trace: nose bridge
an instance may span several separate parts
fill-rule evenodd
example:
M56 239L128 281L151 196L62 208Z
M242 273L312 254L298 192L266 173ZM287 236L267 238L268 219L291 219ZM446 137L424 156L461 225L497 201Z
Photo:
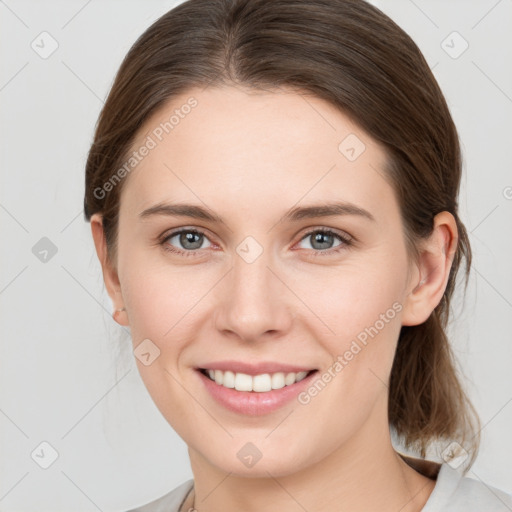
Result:
M270 251L264 249L262 245L258 243L253 239L241 243L237 248L233 263L233 271L231 272L232 290L233 296L237 298L239 304L251 307L263 306L272 300L272 285L271 281L275 278L268 267L272 265L270 255Z
M273 267L272 262L271 251L266 249L252 237L248 237L237 246L232 269L228 276L228 282L221 300L217 327L222 330L230 330L235 332L243 339L253 339L267 331L278 331L286 328L290 319L290 310L287 306L284 286L269 268Z

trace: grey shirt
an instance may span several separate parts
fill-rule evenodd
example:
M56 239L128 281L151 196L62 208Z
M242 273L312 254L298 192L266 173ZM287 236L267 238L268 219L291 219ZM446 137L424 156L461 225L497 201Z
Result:
M421 512L512 512L512 495L499 490L484 483L466 476L462 476L461 472L453 468L447 463L439 464L420 460L409 457L402 457L417 470L424 469L421 473L436 480L435 486L429 498ZM189 479L164 496L143 506L131 510L128 512L178 512L186 497L193 487L193 479Z

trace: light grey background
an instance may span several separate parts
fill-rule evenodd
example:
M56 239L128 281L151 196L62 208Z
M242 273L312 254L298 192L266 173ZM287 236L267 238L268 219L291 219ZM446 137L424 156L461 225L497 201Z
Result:
M112 305L105 290L88 223L83 220L84 165L96 120L119 64L133 42L154 20L179 2L159 0L143 1L52 1L0 0L0 45L1 157L0 222L2 234L0 276L1 351L0 356L0 511L121 511L159 497L192 476L184 442L176 435L153 404L140 379L129 348L128 333L111 319ZM512 371L512 271L512 177L510 159L512 127L512 0L384 0L375 2L413 37L424 53L444 91L462 139L465 175L460 200L461 215L470 233L475 260L464 310L458 301L454 306L455 318L450 331L469 394L481 416L483 426L481 452L468 476L512 493ZM51 460L51 448L41 442L49 443L59 456L47 470L39 466ZM52 244L57 252L42 252ZM47 57L54 43L58 48Z

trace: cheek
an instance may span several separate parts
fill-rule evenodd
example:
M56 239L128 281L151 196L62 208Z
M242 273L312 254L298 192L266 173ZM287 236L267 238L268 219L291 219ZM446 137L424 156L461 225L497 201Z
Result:
M130 312L130 327L133 334L150 338L154 337L164 343L166 339L176 338L176 332L183 328L193 317L194 308L201 300L206 292L215 282L214 278L207 269L201 270L197 267L174 266L166 260L164 256L157 254L158 249L152 249L152 252L134 250L126 256L123 262L123 294Z
M334 376L327 385L334 393L332 400L338 397L347 403L358 404L369 403L380 393L388 378L391 369L401 325L402 297L405 275L401 268L405 268L398 254L393 258L384 259L381 252L378 258L369 258L336 270L332 269L323 276L317 273L315 279L309 278L301 279L297 295L303 297L308 306L320 320L313 318L306 324L314 330L313 335L331 357L332 363L336 360L340 363L330 369ZM329 380L329 374L324 379Z
M396 320L402 307L401 303L405 277L405 271L400 271L401 261L371 261L370 258L334 268L317 269L308 274L302 271L300 280L295 279L294 291L305 303L296 305L308 318L313 313L318 319L315 324L325 332L326 339L341 340L349 340L355 338L361 332L377 323L377 330L383 330L382 315L386 326ZM304 304L308 306L310 313L306 310Z

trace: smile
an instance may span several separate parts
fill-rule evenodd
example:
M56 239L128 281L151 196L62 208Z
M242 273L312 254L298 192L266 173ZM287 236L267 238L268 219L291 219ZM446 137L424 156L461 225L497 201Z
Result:
M199 378L209 398L226 410L248 416L258 416L268 414L278 410L288 404L293 403L299 394L307 388L318 373L316 369L308 371L290 372L258 373L251 374L229 370L196 368L195 373Z
M235 373L231 371L227 371L208 369L199 369L203 374L208 377L217 384L226 388L234 389L238 391L255 392L266 392L283 388L283 387L290 386L304 379L307 375L316 370L296 372L286 372L266 373L255 375L250 375L243 373Z

